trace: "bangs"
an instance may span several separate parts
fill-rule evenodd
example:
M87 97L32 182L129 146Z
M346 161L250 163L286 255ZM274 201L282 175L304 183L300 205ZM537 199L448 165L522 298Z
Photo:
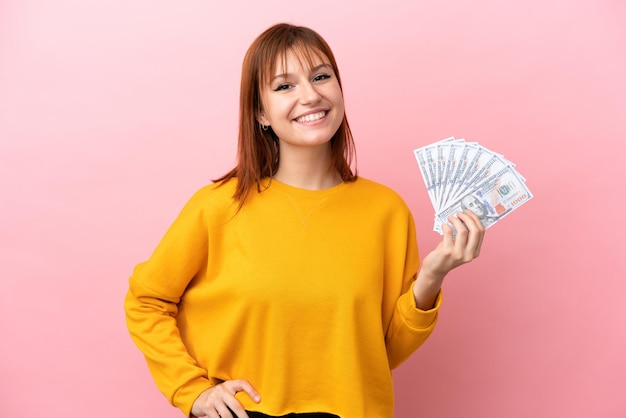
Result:
M321 63L332 65L328 59L321 51L313 49L309 47L300 46L296 46L279 54L271 63L266 74L263 74L263 85L267 86L271 78L275 76L277 72L284 73L288 73L287 62L287 57L289 53L292 53L301 67L310 69Z
M326 53L327 46L321 43L314 37L309 38L305 37L294 37L292 33L281 39L280 37L270 44L261 55L258 68L259 72L259 87L263 88L269 85L270 81L276 74L277 70L287 71L287 57L289 53L292 53L300 65L305 68L312 68L320 63L327 64L331 66L336 75L338 75L338 71L332 52Z

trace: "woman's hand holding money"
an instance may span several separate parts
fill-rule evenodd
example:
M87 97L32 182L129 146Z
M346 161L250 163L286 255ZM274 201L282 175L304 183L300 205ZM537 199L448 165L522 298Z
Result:
M424 258L415 284L413 288L417 308L427 310L432 308L439 292L444 278L450 271L459 266L469 262L479 256L484 236L485 229L477 215L469 210L459 212L456 217L449 216L448 220L454 228L457 234L453 234L453 229L447 224L443 224L443 238L436 248Z

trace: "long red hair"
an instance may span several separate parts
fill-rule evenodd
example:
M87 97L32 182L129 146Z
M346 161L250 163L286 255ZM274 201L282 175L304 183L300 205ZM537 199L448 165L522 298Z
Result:
M292 51L302 60L306 60L311 67L315 56L327 59L332 67L341 89L341 81L337 64L330 47L320 35L309 28L282 23L272 26L261 34L250 46L243 60L240 94L239 128L237 162L237 166L225 175L215 181L223 184L236 177L237 183L234 198L241 207L254 188L261 193L261 179L270 178L277 172L279 161L279 141L272 129L263 130L256 117L262 112L261 91L262 86L267 84L276 67L278 59L285 60L288 51ZM355 144L344 112L343 121L331 140L331 168L336 169L344 182L355 181L358 175L353 165L356 161Z

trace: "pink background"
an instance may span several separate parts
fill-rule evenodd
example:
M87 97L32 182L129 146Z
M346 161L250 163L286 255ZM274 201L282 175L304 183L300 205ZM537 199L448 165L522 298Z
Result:
M122 302L133 266L147 257L191 193L234 165L240 63L251 40L268 26L281 20L311 26L330 41L342 71L348 115L357 141L360 174L387 184L402 194L415 214L422 253L429 251L440 237L431 230L433 213L411 150L448 136L465 137L506 155L526 178L536 198L489 231L481 258L448 277L439 327L429 342L395 373L398 417L626 417L626 284L623 264L626 114L626 9L621 0L439 1L234 1L4 0L0 6L0 417L181 417L157 391L125 328Z

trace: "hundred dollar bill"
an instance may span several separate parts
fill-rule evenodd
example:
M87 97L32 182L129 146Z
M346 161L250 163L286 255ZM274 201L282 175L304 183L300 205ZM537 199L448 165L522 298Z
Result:
M438 143L434 148L434 152L436 156L436 172L435 193L436 203L435 207L440 209L439 203L441 198L442 186L444 175L446 168L447 160L446 156L447 144L445 143Z
M473 187L468 192L446 208L437 213L434 230L442 234L442 223L449 223L447 218L467 209L472 210L480 219L484 227L488 228L534 197L522 179L511 165L507 165L506 167Z
M433 206L435 205L434 198L434 187L435 182L429 166L426 160L425 150L420 149L414 150L414 154L418 162L418 165L428 192L429 197Z
M457 194L451 197L451 201L455 201L460 197L466 194L468 190L472 190L484 180L501 171L508 166L513 166L513 164L503 158L501 155L486 151L482 154L484 160L480 163L479 167L475 170L469 178L465 178Z
M414 153L420 167L421 173L424 179L431 202L436 211L439 209L438 202L438 196L441 180L438 175L441 170L439 166L441 158L441 154L438 155L438 146L444 143L454 141L454 137L448 137L437 142L414 150Z
M461 167L456 174L454 182L448 191L447 198L447 203L455 201L454 196L460 194L464 194L462 186L471 175L471 173L476 171L476 167L480 165L480 158L483 153L483 148L475 142L466 143L466 148L464 152L465 157L464 160L460 162Z
M456 201L457 197L466 193L466 189L475 173L481 169L492 157L492 153L488 150L476 143L470 143L469 145L468 160L465 170L461 173L454 186L450 191L448 198L450 203Z
M462 148L459 156L456 162L456 166L451 174L443 194L443 198L442 207L447 207L448 202L451 200L450 195L451 193L461 181L462 175L465 171L469 162L469 157L468 156L473 148L471 144L464 143L460 144Z
M449 190L455 181L455 175L457 172L461 155L465 147L462 139L446 145L444 152L443 150L444 157L447 161L441 184L441 190L439 195L438 208L445 208L448 201Z

